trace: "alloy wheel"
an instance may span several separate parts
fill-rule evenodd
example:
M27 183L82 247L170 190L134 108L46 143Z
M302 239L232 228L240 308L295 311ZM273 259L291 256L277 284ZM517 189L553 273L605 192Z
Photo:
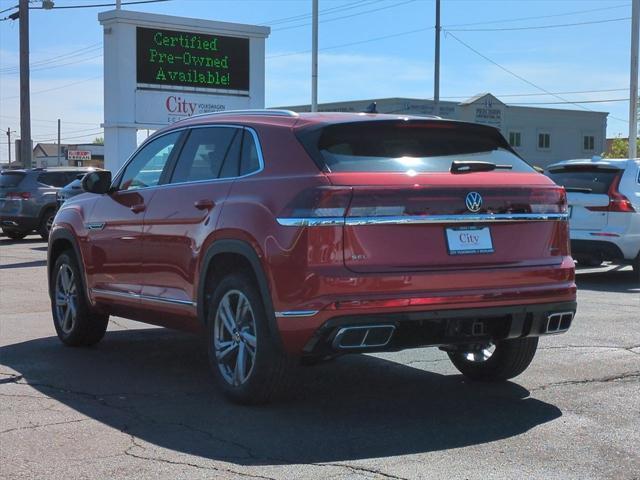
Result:
M45 227L47 233L49 233L50 232L53 225L54 219L55 218L54 215L50 215L46 220Z
M59 269L56 280L55 293L56 319L63 333L68 334L72 331L77 321L78 307L78 293L76 280L73 272L69 265L63 264Z
M483 345L479 345L476 349L463 353L463 358L469 362L478 363L486 362L491 358L495 351L496 347L493 343Z
M256 324L253 310L247 297L240 290L230 290L221 299L214 319L214 349L219 370L227 383L234 386L240 386L248 380L254 368L257 347Z

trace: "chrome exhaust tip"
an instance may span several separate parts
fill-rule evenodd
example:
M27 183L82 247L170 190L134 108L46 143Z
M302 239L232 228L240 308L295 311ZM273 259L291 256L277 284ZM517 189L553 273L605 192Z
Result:
M556 334L566 332L570 327L574 316L574 312L561 312L555 313L549 315L543 329L543 334Z
M390 341L395 330L395 325L366 325L364 326L344 327L337 332L332 343L333 348L338 350L345 349L354 349L377 348L386 346Z

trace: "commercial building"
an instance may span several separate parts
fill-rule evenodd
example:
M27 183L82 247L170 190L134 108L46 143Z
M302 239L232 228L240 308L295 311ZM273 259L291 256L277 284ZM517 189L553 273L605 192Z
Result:
M58 144L54 143L37 143L33 148L32 166L42 168L58 166L78 166L103 168L104 164L104 146L99 144L60 144L60 157L58 157Z
M364 111L372 102L376 101L378 113L386 113L420 115L438 115L444 118L466 121L490 125L500 129L503 135L522 157L534 165L544 167L556 161L577 158L588 158L606 151L606 129L608 113L578 110L543 108L512 105L507 105L490 93L483 93L462 102L440 101L438 111L434 111L434 101L428 99L396 98L372 99L319 104L318 111L354 112ZM309 105L281 107L300 112L309 111Z

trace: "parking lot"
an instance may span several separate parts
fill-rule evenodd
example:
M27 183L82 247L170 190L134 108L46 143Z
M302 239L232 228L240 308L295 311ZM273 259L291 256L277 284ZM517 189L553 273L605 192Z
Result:
M95 349L65 349L55 336L46 291L46 244L34 235L19 243L0 237L0 478L30 478L246 478L289 479L310 478L473 479L508 478L581 479L593 478L640 479L640 286L632 281L630 268L605 267L578 272L578 315L569 333L542 339L532 367L512 382L500 385L480 385L463 380L441 350L419 349L392 354L345 357L323 365L299 369L290 399L262 407L242 407L229 404L211 385L204 342L200 338L113 317L106 337Z

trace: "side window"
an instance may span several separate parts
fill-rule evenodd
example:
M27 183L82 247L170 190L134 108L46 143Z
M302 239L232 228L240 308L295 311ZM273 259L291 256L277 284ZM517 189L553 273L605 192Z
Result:
M39 175L37 179L39 183L53 187L64 187L68 183L67 178L67 172L46 172Z
M222 172L227 162L237 164L238 149L236 138L240 136L242 132L240 128L220 127L208 127L204 128L193 128L181 152L170 183L176 183L216 179L223 177Z
M148 187L157 185L171 153L182 132L173 132L152 141L139 151L126 167L120 182L119 190L129 190Z
M260 169L260 163L258 150L251 131L245 130L243 139L240 175L246 175L252 173Z

